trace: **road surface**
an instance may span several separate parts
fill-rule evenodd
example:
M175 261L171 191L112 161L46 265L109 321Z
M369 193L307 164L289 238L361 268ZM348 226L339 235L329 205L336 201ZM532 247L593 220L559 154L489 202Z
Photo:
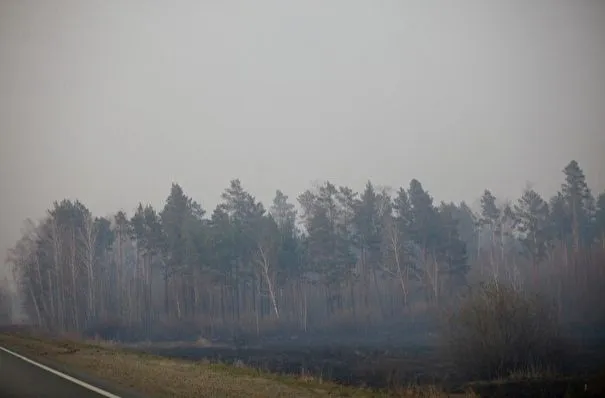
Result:
M72 398L131 398L132 394L127 395L112 393L74 377L20 355L9 348L0 346L0 398Z

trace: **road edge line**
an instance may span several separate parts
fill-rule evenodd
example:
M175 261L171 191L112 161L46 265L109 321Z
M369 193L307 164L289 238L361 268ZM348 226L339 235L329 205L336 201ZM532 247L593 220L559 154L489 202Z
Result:
M60 377L73 383L96 393L107 398L121 398L120 396L116 395L71 376L68 375L52 368L32 360L22 355L12 351L0 345L0 350L35 366L48 372Z

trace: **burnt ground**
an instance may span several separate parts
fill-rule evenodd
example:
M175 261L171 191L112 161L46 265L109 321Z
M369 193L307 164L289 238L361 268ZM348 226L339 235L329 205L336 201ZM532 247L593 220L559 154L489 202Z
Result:
M308 374L339 383L385 389L391 389L412 384L436 384L451 392L462 392L470 386L481 397L605 397L605 336L583 337L571 354L569 371L565 376L549 377L541 379L476 382L465 379L444 359L435 333L421 332L396 333L397 339L382 330L361 334L327 334L284 335L252 341L238 341L230 346L226 340L207 347L200 347L198 343L156 343L128 346L158 355L195 361L202 360L244 365L275 373L299 375ZM1 328L0 332L31 333L27 327Z
M470 385L482 396L496 397L501 396L562 397L576 391L576 396L605 396L605 385L601 384L598 395L591 395L584 391L586 385L590 385L592 390L598 387L601 377L605 383L605 373L599 374L603 369L605 341L586 342L574 352L570 359L575 365L570 368L569 376L537 380L524 380L483 383L470 383L445 362L436 340L424 336L416 341L378 344L374 342L370 343L343 337L336 342L314 342L299 338L288 341L273 341L251 347L197 347L191 346L149 347L144 350L159 355L192 360L206 360L245 365L276 373L301 375L308 374L341 383L385 389L390 389L411 384L437 384L452 392L461 392Z
M346 384L363 385L375 387L392 387L398 382L404 381L431 382L435 381L435 375L443 374L445 369L438 367L438 361L430 359L433 354L430 349L423 347L416 347L408 349L391 349L339 347L311 347L231 348L209 347L204 348L188 347L157 348L147 349L155 354L192 360L206 360L230 363L240 363L271 372L289 374L309 374Z

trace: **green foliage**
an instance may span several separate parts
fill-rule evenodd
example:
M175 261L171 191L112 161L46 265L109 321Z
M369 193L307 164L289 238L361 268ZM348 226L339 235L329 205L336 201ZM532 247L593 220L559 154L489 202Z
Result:
M354 227L357 234L359 247L362 251L363 261L371 266L375 266L380 262L381 252L380 247L382 235L382 221L383 216L380 209L382 198L376 193L372 184L368 182L363 193L355 204Z
M550 210L550 227L556 239L563 242L567 242L571 233L571 224L570 217L567 210L564 196L560 191L556 195L551 198L549 206Z
M480 221L482 225L487 225L495 231L498 227L498 223L500 219L502 211L498 207L496 203L496 197L490 192L492 191L486 189L481 199L481 217Z
M443 263L448 273L463 280L469 268L467 249L465 242L460 238L459 229L458 209L456 205L452 203L447 204L442 202L438 210L439 218L439 236L437 250L439 258Z
M302 272L302 247L298 235L296 227L296 218L297 214L294 205L288 202L288 196L279 190L277 190L270 210L270 214L277 226L278 230L278 246L277 261L280 272L278 278L279 282L285 282L286 279L299 277Z
M464 201L454 209L452 209L454 214L453 216L457 223L457 230L460 238L466 247L467 256L472 253L477 253L478 245L477 239L478 233L477 229L478 217Z
M419 245L423 252L427 253L434 250L439 241L439 216L437 210L433 204L433 198L424 189L421 183L417 179L412 179L409 186L408 192L408 196L410 204L411 213L409 230L410 232L410 237L415 243Z
M552 232L549 223L550 214L548 205L536 191L528 188L524 191L522 196L514 207L513 213L514 225L519 233L519 239L524 248L524 252L531 258L533 263L537 264L545 258L550 244Z
M594 203L594 199L587 185L583 171L574 159L564 168L565 180L561 188L562 197L564 202L564 210L567 216L565 219L569 224L568 229L571 230L574 248L577 252L581 243L589 243L592 238L591 234L592 230L591 225L593 221Z
M305 223L306 232L305 243L312 269L321 275L327 285L337 285L348 279L355 260L352 250L355 233L353 229L355 194L350 190L345 188L337 189L335 185L327 182L319 188L317 193L308 192L302 195L299 200L304 209L306 218Z

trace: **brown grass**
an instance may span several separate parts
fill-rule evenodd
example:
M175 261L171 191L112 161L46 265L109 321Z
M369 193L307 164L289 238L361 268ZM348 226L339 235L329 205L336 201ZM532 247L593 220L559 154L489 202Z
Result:
M230 366L205 362L194 362L160 357L129 350L110 343L76 341L75 339L42 337L30 334L26 335L21 332L0 334L0 344L32 358L51 363L57 363L66 368L75 370L124 388L128 388L150 397L272 397L315 397L320 396L375 397L390 396L435 398L449 396L434 386L412 386L388 392L343 386L327 382L302 374L298 377L270 374L242 366ZM470 393L456 396L474 396Z

